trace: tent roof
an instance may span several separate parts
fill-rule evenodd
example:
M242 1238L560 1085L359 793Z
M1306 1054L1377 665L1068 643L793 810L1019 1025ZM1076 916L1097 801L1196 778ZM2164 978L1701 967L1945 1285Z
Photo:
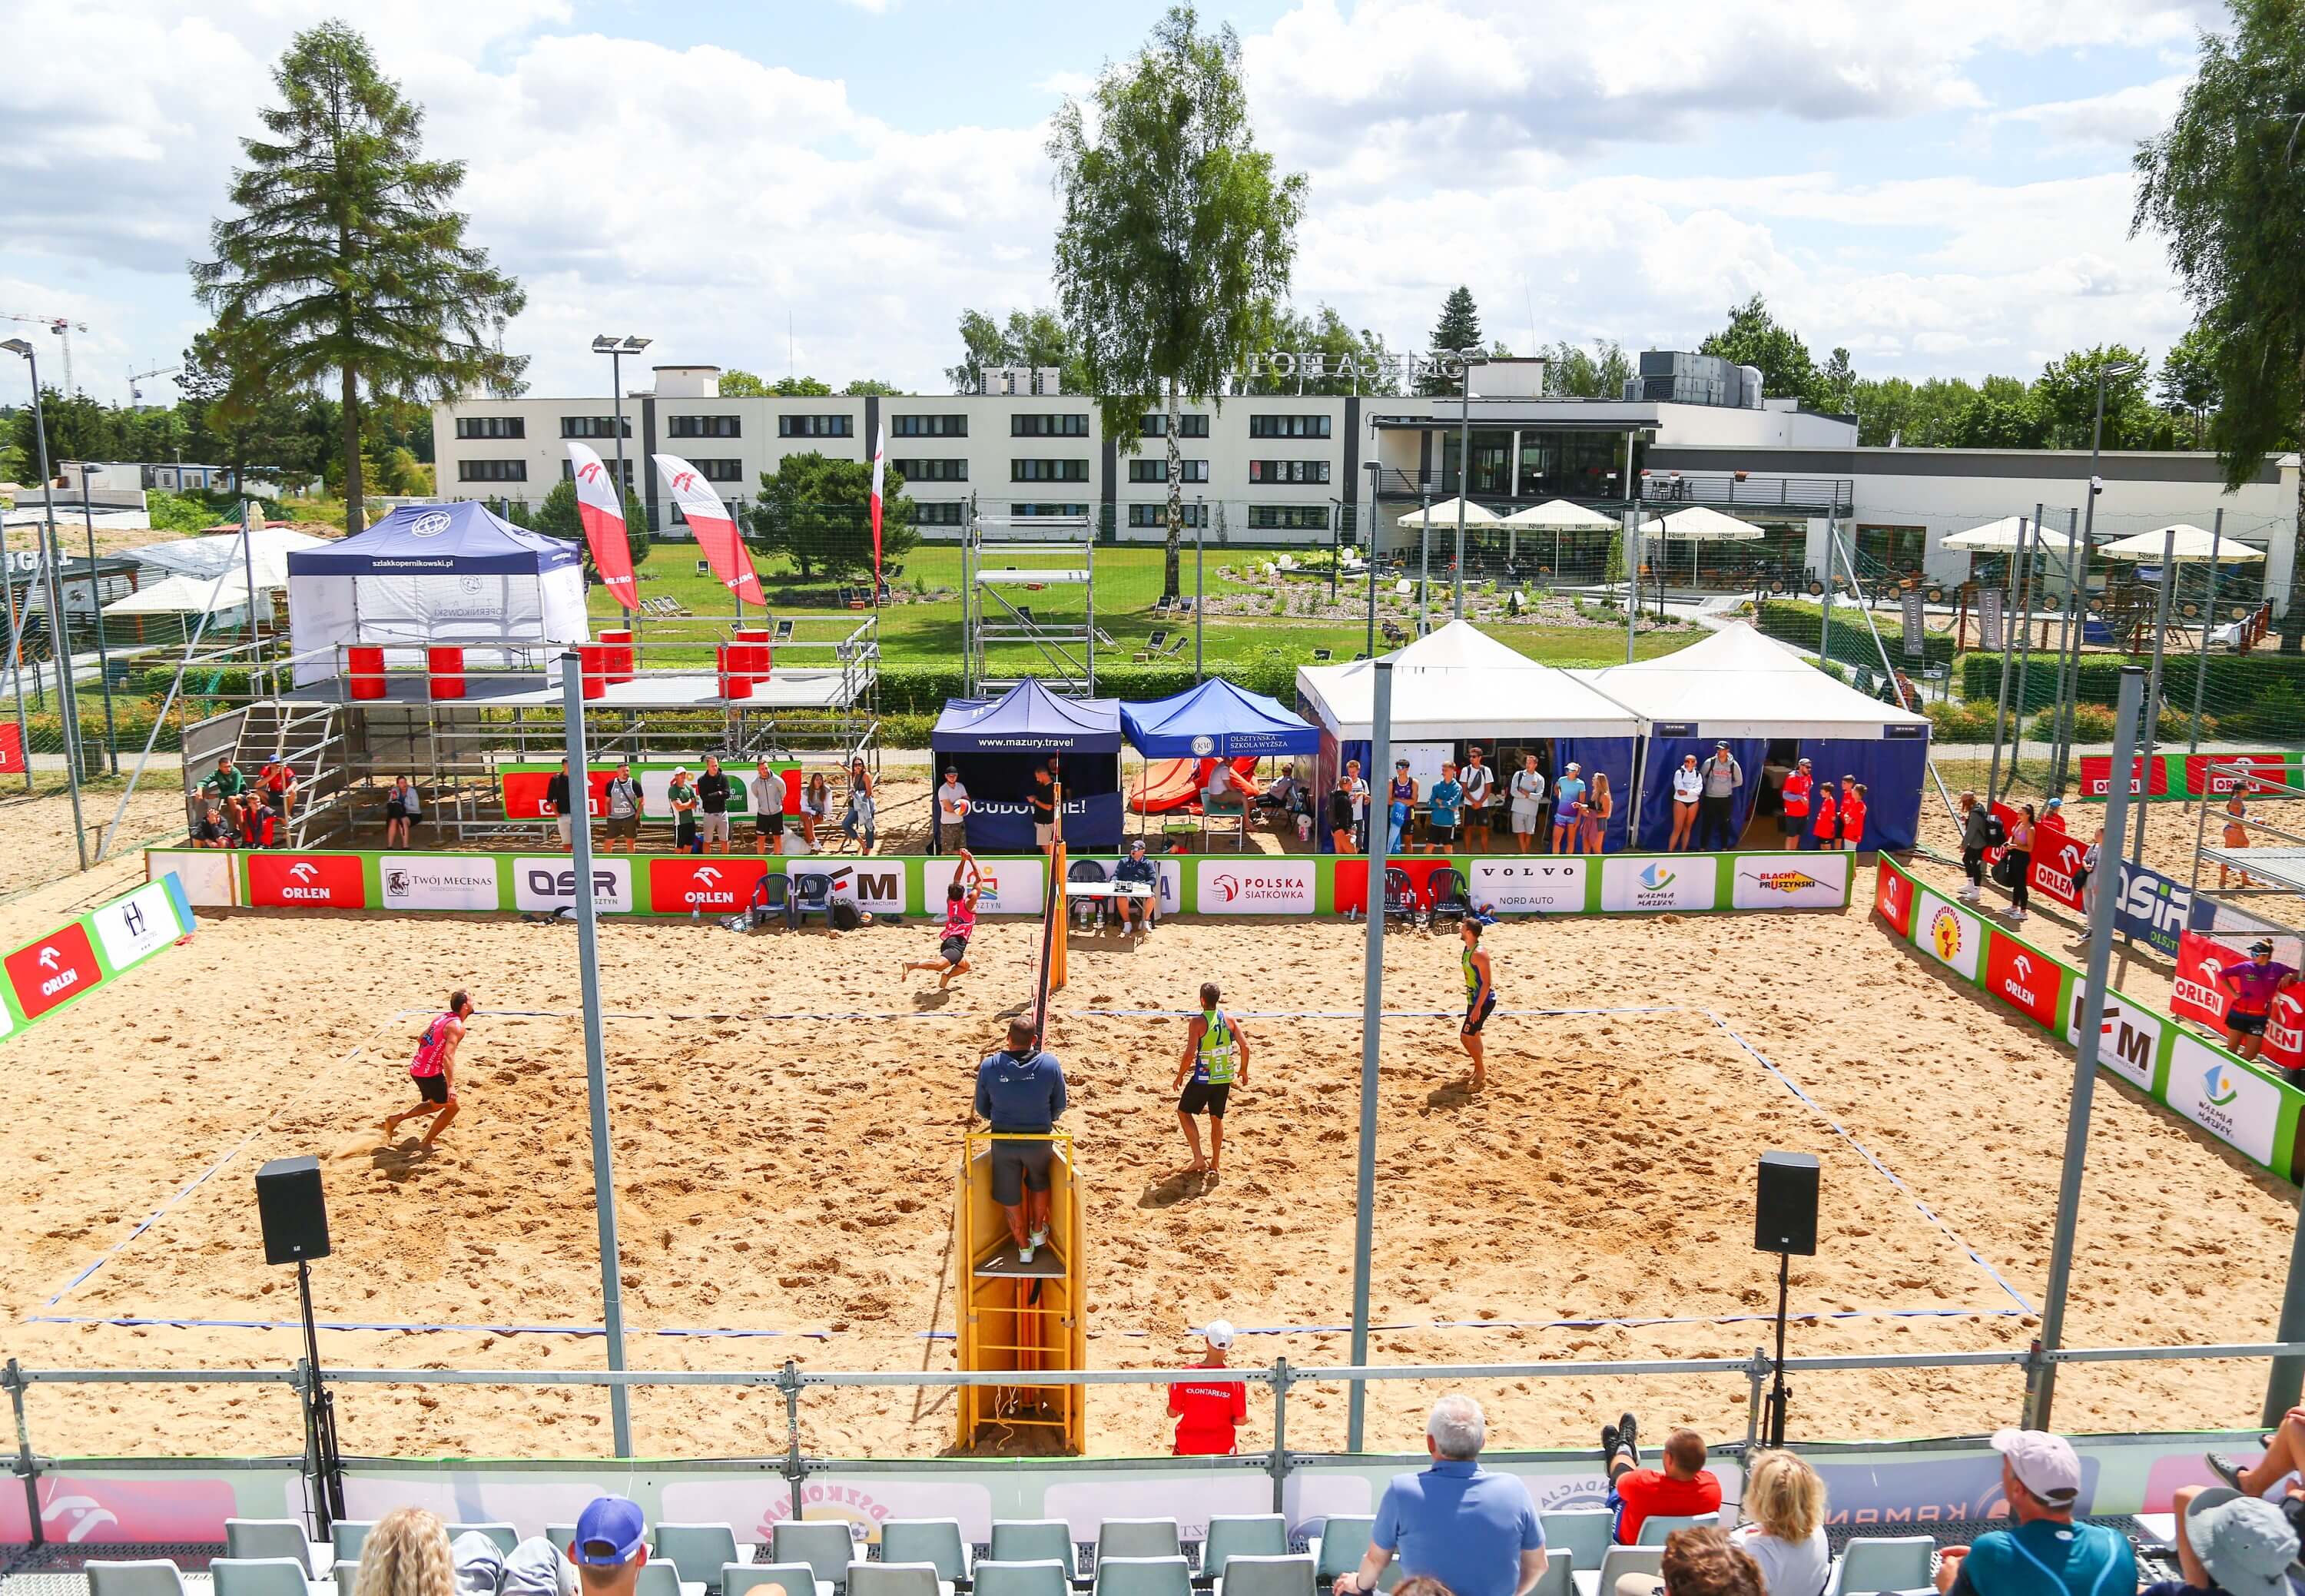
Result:
M2267 552L2229 534L2220 537L2209 531L2186 524L2178 524L2098 546L2095 553L2104 558L2156 564L2173 553L2175 563L2207 563L2213 558L2221 564L2262 561Z
M540 574L580 562L576 544L514 525L476 501L400 506L359 534L317 549L290 553L287 570L292 577L320 576Z
M1946 536L1940 546L1956 550L2015 552L2021 534L2029 550L2037 548L2046 552L2063 554L2069 552L2075 540L2068 531L2043 523L2033 523L2031 517L2012 516Z
M1578 674L1609 698L1638 716L1649 733L1663 726L1688 726L1677 735L1733 738L1880 738L1890 727L1927 727L1927 717L1876 701L1830 678L1795 652L1739 621L1679 652L1640 661Z
M326 540L286 527L251 527L245 554L240 533L219 533L136 547L127 551L129 557L147 565L192 576L212 578L222 569L240 576L245 564L252 564L259 589L285 585L289 553L330 546Z
M244 576L236 569L225 572L220 581L214 576L172 575L102 607L106 616L217 614L247 606L248 599ZM259 591L264 586L259 572Z
M1634 736L1638 731L1633 715L1570 674L1528 659L1466 621L1454 621L1386 657L1395 667L1391 734L1397 740L1450 740L1475 737ZM1296 677L1300 697L1318 721L1340 740L1369 738L1374 715L1374 667L1370 661L1340 665L1300 667Z
M1466 525L1491 525L1500 524L1500 518L1479 503L1453 497L1430 506L1429 521L1433 529L1458 525L1461 503L1463 521ZM1421 508L1399 516L1396 524L1403 528L1418 529L1427 525L1427 511Z
M1227 757L1317 753L1319 730L1269 696L1246 692L1220 678L1212 678L1185 691L1159 700L1119 705L1122 730L1129 743L1148 757Z
M1121 745L1119 705L1114 699L1064 699L1049 693L1037 680L1026 679L995 700L949 699L931 732L931 746L935 754L990 752L1118 753Z

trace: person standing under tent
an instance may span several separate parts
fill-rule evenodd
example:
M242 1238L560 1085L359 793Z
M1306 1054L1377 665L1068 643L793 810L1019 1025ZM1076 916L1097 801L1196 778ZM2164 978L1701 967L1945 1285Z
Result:
M942 781L935 791L938 822L938 837L940 851L950 854L965 852L965 819L969 798L968 789L961 781L957 767L947 764L942 772Z
M1815 781L1811 759L1802 756L1782 782L1780 828L1786 850L1800 849L1807 827Z
M1494 772L1485 764L1482 747L1476 744L1468 746L1467 762L1459 776L1464 793L1465 849L1470 852L1485 853L1493 847L1491 806L1494 797Z
M1386 827L1388 858L1400 852L1410 825L1413 807L1418 798L1417 784L1409 772L1409 763L1405 757L1395 760L1395 772L1390 787Z
M935 960L905 962L899 975L929 970L940 970L939 991L948 990L951 980L968 970L967 949L977 923L982 882L982 872L970 851L964 848L959 853L953 877L948 886L945 918L940 935L939 955Z
M1332 851L1340 856L1355 852L1356 838L1357 805L1350 776L1340 774L1335 789L1330 795L1327 801L1327 822L1331 832Z
M2216 977L2216 986L2229 999L2225 1018L2226 1043L2241 1058L2256 1059L2263 1046L2273 1002L2279 993L2298 984L2300 977L2296 969L2275 960L2275 945L2270 938L2256 941L2246 957L2225 965ZM2305 1085L2305 1070L2284 1070L2293 1084Z
M1704 782L1696 754L1684 755L1680 766L1672 772L1672 828L1667 851L1682 851L1694 846L1694 827L1700 806Z
M706 854L716 850L725 856L729 852L730 836L729 807L734 783L722 769L718 755L706 755L704 773L695 782L700 814L699 831L699 851Z
M1700 767L1703 781L1700 814L1701 831L1699 849L1726 851L1733 848L1738 840L1732 833L1734 797L1745 776L1726 739L1716 741L1715 750Z
M1467 991L1467 1014L1460 1027L1460 1043L1472 1062L1471 1090L1482 1090L1485 1085L1485 1055L1482 1030L1498 1003L1490 953L1479 946L1483 923L1469 914L1460 921L1460 966Z
M413 823L421 815L421 801L405 774L396 778L387 795L385 804L386 824L385 843L387 848L412 846Z
M1840 832L1841 848L1851 852L1861 851L1867 814L1867 787L1851 776L1844 776L1841 800Z
M1440 779L1433 784L1429 796L1425 852L1442 855L1452 851L1458 841L1466 791L1457 774L1459 767L1452 762L1444 762Z
M1510 785L1510 823L1520 853L1528 853L1540 825L1545 794L1545 781L1534 750L1524 753L1522 768L1512 774Z
M1604 851L1608 822L1613 811L1613 798L1607 772L1595 770L1579 827L1582 852L1597 856Z
M1219 1174L1223 1137L1223 1125L1230 1089L1237 1084L1246 1087L1249 1051L1245 1035L1220 1005L1221 993L1217 983L1208 982L1200 986L1201 1011L1190 1020L1183 1050L1171 1087L1183 1088L1176 1111L1192 1154L1187 1174L1205 1174L1212 1183ZM1195 1115L1204 1114L1210 1119L1210 1150L1204 1161Z
M696 815L700 797L685 766L678 766L672 773L668 790L668 798L676 827L675 851L693 854L700 851Z
M1052 772L1045 762L1034 767L1033 784L1026 796L1033 824L1035 849L1044 855L1051 854L1054 843L1057 798Z
M1575 841L1581 824L1587 787L1580 774L1581 765L1576 762L1569 762L1554 787L1554 805L1552 852L1558 856L1573 851Z
M1041 1047L1032 1018L1021 1015L1009 1022L1006 1046L983 1059L979 1069L973 1111L987 1122L994 1137L989 1156L991 1195L1004 1211L1021 1263L1027 1263L1049 1238L1055 1122L1067 1109L1066 1086L1059 1061Z
M1355 848L1365 852L1369 846L1367 824L1371 789L1368 781L1363 775L1359 759L1347 761L1346 772L1352 799L1352 817L1356 834Z
M387 1117L380 1127L387 1142L404 1121L419 1117L432 1117L420 1146L430 1149L456 1116L461 1105L455 1091L455 1076L458 1052L475 1007L467 992L460 989L451 994L447 1009L429 1024L410 1063L408 1073L416 1085L421 1099L418 1106Z

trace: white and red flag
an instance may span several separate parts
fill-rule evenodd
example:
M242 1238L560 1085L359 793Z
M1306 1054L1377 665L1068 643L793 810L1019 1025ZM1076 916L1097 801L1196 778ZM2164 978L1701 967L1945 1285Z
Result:
M622 496L612 480L613 473L594 450L581 442L567 441L580 518L595 568L619 603L629 611L637 610L638 601Z
M697 468L679 457L659 454L651 456L659 474L693 532L714 575L736 599L766 608L766 599L732 516Z
M876 435L870 499L876 599L880 585L881 567L883 496L885 468L885 423L882 423Z

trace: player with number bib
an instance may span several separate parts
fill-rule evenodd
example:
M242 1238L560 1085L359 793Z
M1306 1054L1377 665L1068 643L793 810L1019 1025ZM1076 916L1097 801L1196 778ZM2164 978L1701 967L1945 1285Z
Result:
M1209 982L1200 987L1202 1011L1192 1019L1173 1085L1184 1088L1176 1111L1191 1151L1191 1162L1185 1174L1205 1174L1212 1184L1218 1176L1222 1148L1224 1119L1231 1088L1246 1085L1249 1050L1246 1037L1236 1021L1220 1007L1221 991L1216 983ZM1204 1161L1195 1115L1204 1114L1210 1119L1210 1147Z

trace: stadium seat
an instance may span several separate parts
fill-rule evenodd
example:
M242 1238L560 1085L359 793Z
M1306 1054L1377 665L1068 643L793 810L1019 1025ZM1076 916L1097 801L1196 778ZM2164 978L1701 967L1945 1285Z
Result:
M684 1596L684 1587L676 1569L670 1562L651 1560L639 1568L634 1590L634 1596Z
M899 1563L928 1563L936 1568L939 1579L948 1587L969 1580L970 1551L957 1518L934 1519L891 1519L881 1523L881 1559Z
M1331 1515L1327 1518L1319 1535L1308 1537L1308 1547L1315 1560L1315 1584L1324 1589L1331 1587L1338 1577L1357 1568L1369 1549L1374 1522L1373 1515Z
M1218 1596L1315 1596L1313 1558L1306 1555L1272 1555L1235 1552L1226 1559L1215 1588Z
M1617 1580L1628 1575L1646 1575L1662 1580L1662 1546L1612 1546L1606 1550L1597 1569L1591 1573L1573 1568L1571 1576L1576 1596L1607 1596L1615 1590Z
M1050 1559L1000 1561L989 1558L976 1562L974 1571L974 1596L1069 1596L1069 1565Z
M855 1549L846 1522L821 1520L814 1521L781 1521L773 1525L771 1547L773 1563L803 1563L812 1567L817 1579L837 1587L845 1584Z
M652 1540L652 1558L662 1560L672 1566L682 1583L702 1583L708 1592L718 1592L719 1572L725 1565L742 1565L747 1560L740 1549L732 1526L727 1523L661 1523L656 1526Z
M726 1565L720 1571L720 1596L744 1596L765 1587L780 1592L783 1596L831 1596L832 1583L818 1577L814 1569L806 1563L773 1563L763 1565Z
M228 1557L211 1560L210 1571L215 1596L310 1596L305 1566L299 1559L288 1557Z
M1232 1557L1281 1558L1289 1554L1289 1538L1285 1516L1273 1515L1212 1517L1202 1546L1199 1577L1209 1582L1223 1578L1227 1560Z
M1548 1557L1545 1571L1527 1596L1571 1596L1574 1559L1570 1554L1558 1553Z
M334 1560L339 1563L348 1561L357 1563L361 1557L366 1538L374 1527L375 1521L340 1520L334 1521L331 1531Z
M1695 1515L1654 1515L1643 1521L1637 1544L1642 1547L1662 1546L1668 1535L1678 1530L1697 1527L1718 1527L1720 1515L1717 1512Z
M1181 1541L1178 1525L1175 1518L1107 1518L1101 1523L1097 1542L1097 1561L1100 1565L1108 1558L1145 1559L1181 1556Z
M940 1582L936 1566L927 1562L859 1562L852 1565L848 1575L848 1596L950 1596L951 1588Z
M1005 1562L1055 1561L1065 1570L1068 1579L1077 1563L1068 1523L1064 1520L994 1521L989 1548L991 1560Z
M1187 1562L1181 1554L1170 1556L1100 1558L1095 1567L1093 1596L1192 1596L1191 1576ZM1110 1530L1114 1521L1107 1521L1104 1527ZM1118 1521L1126 1523L1147 1521Z
M1420 923L1423 917L1421 898L1408 872L1403 867L1386 865L1383 875L1383 911L1388 922L1400 918L1413 925ZM1373 813L1371 823L1373 828L1385 823Z
M306 1580L314 1576L315 1563L303 1521L293 1519L256 1519L227 1518L225 1522L226 1558L242 1561L281 1559L293 1559Z
M90 1560L84 1566L90 1596L186 1596L183 1575L172 1560L157 1558L129 1560Z
M564 1561L567 1560L568 1548L574 1543L575 1537L575 1526L573 1523L548 1523L546 1530L546 1536L561 1554Z
M1428 878L1427 888L1430 901L1429 924L1436 926L1443 919L1461 921L1468 906L1466 883L1462 874L1452 866L1442 866L1433 871Z
M1540 1513L1539 1519L1548 1548L1571 1554L1575 1569L1596 1571L1612 1541L1615 1515L1608 1508L1581 1508Z
M447 1524L446 1529L451 1543L461 1535L470 1532L483 1533L496 1543L501 1552L508 1556L519 1544L520 1537L516 1527L510 1523L490 1522L487 1523L461 1523Z
M1935 1542L1932 1536L1856 1538L1849 1541L1828 1587L1831 1596L1869 1596L1878 1592L1917 1590L1930 1586Z

